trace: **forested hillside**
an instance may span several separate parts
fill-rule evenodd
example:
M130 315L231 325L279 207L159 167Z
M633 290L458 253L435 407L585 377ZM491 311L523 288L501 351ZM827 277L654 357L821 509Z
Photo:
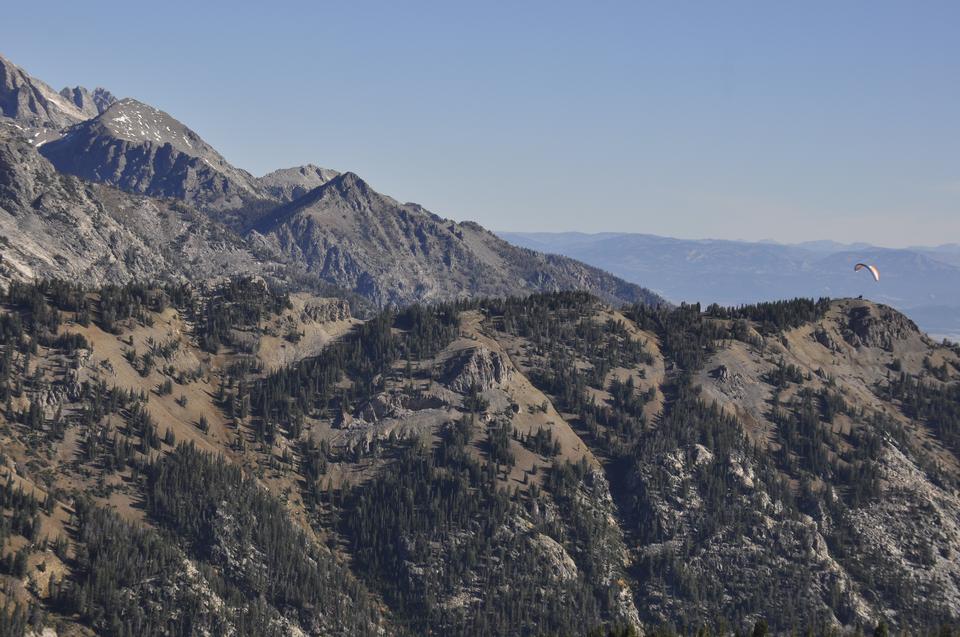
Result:
M261 280L236 277L208 290L175 283L90 288L55 280L9 286L0 311L0 604L2 635L38 634L44 626L61 635L420 635L565 635L691 632L892 631L950 634L960 617L960 503L957 493L960 416L960 348L932 343L899 313L865 301L796 301L732 308L629 306L617 311L585 293L572 292L408 307L358 322L344 302L272 287Z

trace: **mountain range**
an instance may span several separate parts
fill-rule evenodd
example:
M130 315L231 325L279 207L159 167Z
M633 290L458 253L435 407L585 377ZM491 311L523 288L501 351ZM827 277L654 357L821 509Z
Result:
M960 336L960 246L951 244L935 247L885 248L864 244L845 244L829 241L807 242L793 245L776 243L715 240L686 240L642 234L616 233L521 233L501 232L500 236L515 244L549 253L562 254L602 268L629 281L642 282L669 300L734 305L765 300L826 296L837 297L862 295L898 308L910 315L925 331L957 340ZM875 264L882 273L877 284L868 276L854 272L853 265L859 262Z
M283 278L317 286L333 286L378 305L567 289L587 289L612 302L657 301L647 290L570 259L543 255L512 246L476 224L446 221L414 204L401 204L375 191L356 175L310 166L281 169L259 178L233 166L197 134L165 112L130 98L115 100L105 89L64 89L63 96L7 60L0 58L5 83L0 103L8 162L0 166L0 183L9 184L9 198L0 199L0 223L11 227L11 276L66 275L90 282L121 281L148 276L218 276L227 271L226 256L233 274L284 271ZM99 235L83 243L63 231L75 226ZM119 241L114 228L100 224L105 214L123 233L140 238L132 242ZM158 222L180 216L181 222L156 233ZM145 254L136 267L112 265L120 261L136 261L137 250ZM196 233L182 220L187 217L208 230ZM111 265L105 269L87 269L86 263ZM173 212L153 214L154 207ZM159 240L145 242L147 232ZM147 254L166 250L166 257Z
M960 634L960 346L932 339L893 305L953 316L957 246L891 251L865 245L690 242L638 235L509 235L514 244L472 222L455 222L378 192L357 174L310 164L255 176L231 164L195 132L158 108L99 89L53 89L0 57L0 637L395 636L637 637L641 635ZM877 262L881 284L852 272L852 259ZM748 302L760 296L849 297ZM593 265L549 252L576 253Z

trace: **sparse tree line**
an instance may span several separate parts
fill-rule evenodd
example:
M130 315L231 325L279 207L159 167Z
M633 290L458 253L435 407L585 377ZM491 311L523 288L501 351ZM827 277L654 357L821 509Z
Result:
M712 306L702 313L696 304L673 308L637 306L624 312L642 328L658 335L661 349L674 368L666 387L665 411L652 429L639 414L647 398L620 380L606 388L611 398L602 404L586 395L589 379L574 363L574 353L584 349L563 340L541 342L547 364L531 377L563 410L577 413L597 444L625 462L634 477L628 484L636 530L643 542L664 542L677 531L659 526L657 498L671 490L674 478L659 460L674 452L686 455L685 465L697 467L681 487L697 494L701 502L691 523L698 542L683 541L681 552L649 553L639 566L645 577L670 595L691 601L690 608L712 609L714 617L726 611L725 587L708 584L691 565L697 556L696 546L714 538L747 536L757 521L754 504L732 473L733 459L752 468L754 484L782 508L779 517L794 518L803 512L818 516L825 510L834 521L848 518L848 512L880 495L879 459L884 435L904 441L904 433L895 423L879 414L851 410L843 396L830 384L815 392L803 387L811 378L800 369L781 360L766 380L775 387L770 416L776 425L777 451L773 453L751 443L736 420L703 402L691 384L690 378L727 339L742 340L762 349L762 343L749 335L748 320L763 334L772 335L822 318L830 302L799 300L728 309ZM903 376L892 380L885 396L902 401L907 412L932 424L944 440L955 442L951 411L960 401L957 386L925 384ZM777 631L805 625L803 599L782 589L783 581L773 579L756 583L757 596L741 611L767 613ZM886 594L905 599L912 595L901 582L876 580L874 571L856 565L842 546L855 540L839 522L827 537L832 549L867 587L886 588ZM503 322L503 329L532 334L546 332L552 317L561 316L556 299L545 306L542 326ZM853 606L848 594L838 590L828 601L836 616L850 622ZM832 424L842 415L859 423L849 434L834 433ZM813 486L816 479L837 486L838 499ZM711 452L711 460L704 463L690 455L698 444ZM550 334L574 334L572 314L566 330L551 325ZM683 617L687 625L710 618L710 613ZM782 390L799 385L789 402L779 399ZM931 368L931 376L946 376L943 367ZM789 479L797 480L799 488L790 487Z
M899 402L907 415L923 422L930 426L941 440L956 453L960 453L960 381L946 384L934 383L915 378L902 372L893 378L878 392L886 399Z

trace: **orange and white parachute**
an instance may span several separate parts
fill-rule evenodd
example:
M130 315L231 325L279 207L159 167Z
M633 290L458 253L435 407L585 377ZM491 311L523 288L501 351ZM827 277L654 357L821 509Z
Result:
M878 282L880 278L880 274L878 269L873 265L866 264L862 263L856 263L854 270L857 272L864 269L868 270L873 276L874 280Z

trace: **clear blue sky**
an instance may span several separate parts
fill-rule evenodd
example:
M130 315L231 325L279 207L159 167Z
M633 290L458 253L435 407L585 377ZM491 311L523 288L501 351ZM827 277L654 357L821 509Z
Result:
M470 219L500 230L636 231L686 237L865 240L887 245L960 242L960 2L509 2L336 2L19 2L3 7L0 52L52 85L99 85L160 107L193 128L234 163L255 173L308 162L359 173L380 191L459 220Z

